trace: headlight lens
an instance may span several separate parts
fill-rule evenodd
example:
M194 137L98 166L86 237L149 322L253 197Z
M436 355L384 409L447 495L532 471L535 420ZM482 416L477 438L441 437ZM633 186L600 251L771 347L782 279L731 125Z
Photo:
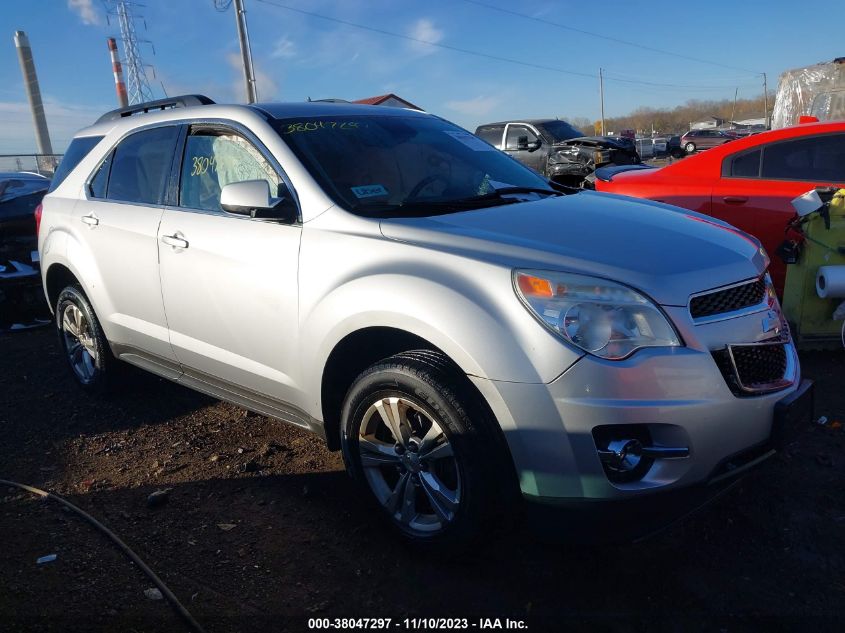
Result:
M676 347L681 345L679 337L662 312L647 298L624 285L603 279L574 274L539 271L515 270L514 285L517 293L527 307L552 331L583 350L600 357L612 360L623 359L638 349L646 347Z

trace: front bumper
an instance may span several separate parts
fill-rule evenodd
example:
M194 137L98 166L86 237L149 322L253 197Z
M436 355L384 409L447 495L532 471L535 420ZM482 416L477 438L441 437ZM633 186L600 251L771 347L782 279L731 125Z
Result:
M506 383L473 378L475 384L491 406L504 431L524 497L564 503L580 501L620 501L685 488L711 481L732 457L751 453L771 442L776 405L799 389L800 373L795 349L787 346L795 367L792 385L777 392L744 398L733 395L709 351L690 347L640 351L624 361L607 361L586 355L550 384ZM689 447L689 457L678 459L657 459L641 479L623 483L612 483L605 473L592 431L603 425L647 425L655 445Z

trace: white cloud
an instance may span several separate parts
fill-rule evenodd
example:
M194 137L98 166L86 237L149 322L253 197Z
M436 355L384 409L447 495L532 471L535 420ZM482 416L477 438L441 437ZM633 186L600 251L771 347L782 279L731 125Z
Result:
M276 42L276 43L270 57L276 59L292 59L298 55L298 51L295 42L285 35Z
M471 99L463 100L455 100L446 102L445 106L449 109L467 115L483 115L487 114L491 111L502 101L496 97L478 96Z
M68 0L68 7L70 9L78 14L84 24L89 25L96 25L101 23L101 17L93 5L93 0Z
M259 101L270 101L274 99L278 91L278 87L274 80L265 72L257 62L253 58L253 64L255 76L257 93ZM232 82L232 90L235 97L234 102L246 102L246 86L243 71L242 56L238 53L234 52L227 55L227 61L238 77Z
M444 37L444 31L435 27L434 22L427 18L421 18L412 25L408 35L418 41L411 42L411 48L421 54L432 54L436 49L430 44L436 44L442 41Z

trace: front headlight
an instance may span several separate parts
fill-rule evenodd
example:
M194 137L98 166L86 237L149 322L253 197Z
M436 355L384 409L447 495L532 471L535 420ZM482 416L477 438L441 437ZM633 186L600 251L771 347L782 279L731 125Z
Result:
M539 320L556 334L587 352L611 360L623 359L638 349L645 347L679 347L681 343L677 334L662 312L647 298L628 287L608 280L575 274L540 271L514 270L514 286L517 294L526 306Z

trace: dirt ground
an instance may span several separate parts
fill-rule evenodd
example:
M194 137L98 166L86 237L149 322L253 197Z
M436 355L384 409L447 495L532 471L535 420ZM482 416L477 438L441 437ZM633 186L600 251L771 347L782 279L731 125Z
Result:
M64 495L110 527L158 573L209 632L308 630L308 618L438 616L519 618L533 631L706 631L841 630L845 599L845 431L817 426L803 428L789 452L769 461L704 512L642 543L599 547L539 543L516 531L453 561L416 554L402 547L361 504L338 454L328 452L320 440L296 429L138 372L126 394L103 402L81 395L65 369L51 328L0 335L0 478L29 483ZM145 597L150 581L98 532L54 503L2 486L0 496L0 631L187 631L167 603ZM804 373L817 381L817 414L845 423L845 353L814 353L803 356ZM156 510L146 507L149 493L168 488L169 501ZM38 565L37 558L56 553L56 561Z

